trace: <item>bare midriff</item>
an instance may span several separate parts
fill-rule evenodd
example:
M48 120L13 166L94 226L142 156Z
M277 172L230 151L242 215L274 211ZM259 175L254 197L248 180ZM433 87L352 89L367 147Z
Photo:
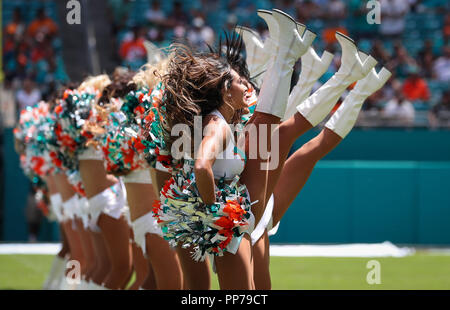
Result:
M107 174L102 161L98 160L79 160L79 168L81 177L86 195L87 198L89 199L104 191L106 189L114 185L118 182L117 178L112 175Z
M152 184L136 183L125 183L126 190L127 194L127 199L130 210L130 217L131 221L133 221L140 217L145 215L150 212L151 212L153 204L157 198L159 199L154 191Z

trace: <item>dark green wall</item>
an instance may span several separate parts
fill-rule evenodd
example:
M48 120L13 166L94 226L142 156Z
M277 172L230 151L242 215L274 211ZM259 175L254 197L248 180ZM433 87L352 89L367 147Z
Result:
M323 161L318 163L309 180L282 220L278 234L271 238L271 242L278 243L341 243L378 242L389 241L402 244L450 244L450 162L364 161Z
M365 130L355 129L336 149L317 165L307 183L283 219L278 234L270 239L275 243L330 243L353 242L380 242L388 240L397 243L426 244L450 244L450 131L406 130ZM28 183L19 166L18 158L13 149L12 131L6 129L4 143L5 171L3 241L27 241L27 230L25 218L25 205ZM44 221L39 240L48 241L57 239L57 226ZM318 133L312 130L296 142L297 147Z
M341 143L341 144L323 159L328 160L397 160L420 161L450 161L450 130L431 131L427 129L414 129L409 130L399 129L369 129L365 130L361 129L354 129L350 133ZM319 133L315 130L311 130L304 135L295 143L294 148L297 148Z
M26 206L27 196L30 189L28 180L23 173L19 163L19 158L14 149L13 133L11 129L5 129L4 134L3 156L4 160L3 164L4 168L3 211L3 230L2 235L3 241L14 242L28 241L28 229L26 221ZM40 233L38 237L39 241L50 241L58 239L58 226L54 223L49 223L45 218L41 225Z

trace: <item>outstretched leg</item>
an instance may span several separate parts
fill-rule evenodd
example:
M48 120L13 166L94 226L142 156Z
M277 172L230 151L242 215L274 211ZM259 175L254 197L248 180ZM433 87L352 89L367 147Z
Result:
M305 144L293 154L289 158L284 165L274 191L273 225L277 224L297 195L306 183L317 162L338 145L343 139L328 128L324 128L317 136ZM292 171L295 171L295 177L292 177Z

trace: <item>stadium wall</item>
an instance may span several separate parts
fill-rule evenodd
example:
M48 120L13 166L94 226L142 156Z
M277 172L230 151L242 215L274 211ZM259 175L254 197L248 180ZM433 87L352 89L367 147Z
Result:
M270 238L272 243L367 243L389 241L400 244L450 245L450 131L433 131L417 129L406 130L394 130L390 129L370 130L355 129L342 143L339 147L318 163L309 180L284 217L277 235ZM7 128L4 133L4 179L3 241L13 242L26 241L28 236L25 214L25 208L29 184L26 178L21 171L17 154L14 152L12 130ZM39 241L55 241L59 238L57 224L43 220ZM307 134L296 142L297 148L318 133L313 131Z

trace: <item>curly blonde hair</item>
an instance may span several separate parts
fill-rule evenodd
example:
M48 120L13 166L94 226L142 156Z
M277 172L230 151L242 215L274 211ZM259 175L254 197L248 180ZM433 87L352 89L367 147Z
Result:
M103 92L104 88L109 85L111 81L108 75L104 74L96 76L91 76L85 79L80 85L77 89L77 90L82 92L89 88L93 88L99 92Z
M155 64L146 64L140 68L140 69L133 78L132 82L136 84L137 88L147 87L147 88L151 89L157 85L161 81L161 77L167 73L168 62L169 63L172 56L170 56Z

